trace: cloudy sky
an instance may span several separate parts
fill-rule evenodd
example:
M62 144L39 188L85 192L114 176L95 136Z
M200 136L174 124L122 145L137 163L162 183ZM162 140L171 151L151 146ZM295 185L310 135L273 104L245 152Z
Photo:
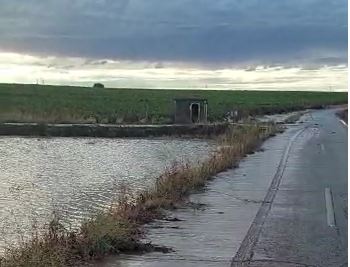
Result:
M110 87L173 88L263 89L300 90L347 90L347 0L178 0L174 1L150 0L0 0L0 82L36 83L82 85L90 86L96 80Z

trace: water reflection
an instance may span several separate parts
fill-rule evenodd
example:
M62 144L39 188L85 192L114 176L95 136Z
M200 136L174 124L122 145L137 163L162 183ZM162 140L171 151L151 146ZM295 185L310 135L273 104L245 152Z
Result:
M2 137L0 141L0 234L1 238L0 244L6 240L10 242L28 234L35 224L40 226L51 219L53 210L60 216L68 227L74 227L83 219L109 205L121 184L126 184L134 190L138 190L151 185L155 177L174 161L187 161L196 162L206 157L214 147L213 143L201 140L169 139L104 139L82 138L36 138Z

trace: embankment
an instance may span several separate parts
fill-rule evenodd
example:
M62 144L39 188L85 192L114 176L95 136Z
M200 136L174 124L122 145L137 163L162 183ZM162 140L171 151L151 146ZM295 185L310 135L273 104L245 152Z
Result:
M54 124L32 123L0 123L0 135L32 136L72 137L105 137L109 138L124 137L134 137L179 136L216 136L224 133L228 126L226 123L206 124L172 125L122 125L100 124Z

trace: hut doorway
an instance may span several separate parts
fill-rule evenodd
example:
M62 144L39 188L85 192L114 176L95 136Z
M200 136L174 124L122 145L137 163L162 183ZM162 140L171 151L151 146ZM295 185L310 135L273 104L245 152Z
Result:
M208 103L206 99L196 98L177 98L175 99L174 100L175 104L174 117L174 122L179 124L206 123L207 121Z
M198 123L200 120L200 104L198 103L192 103L190 107L190 111L191 119L192 123Z

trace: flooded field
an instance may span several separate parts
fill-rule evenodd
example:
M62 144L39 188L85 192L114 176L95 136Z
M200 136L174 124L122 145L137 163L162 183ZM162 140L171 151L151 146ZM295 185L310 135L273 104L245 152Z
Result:
M74 227L83 219L107 207L118 193L122 185L127 185L133 190L138 190L152 185L154 178L175 161L185 161L196 162L207 157L210 151L214 150L214 143L202 140L168 139L104 139L82 138L31 138L5 137L0 139L0 246L7 242L11 242L27 235L33 228L49 221L55 213L61 218L67 227Z

